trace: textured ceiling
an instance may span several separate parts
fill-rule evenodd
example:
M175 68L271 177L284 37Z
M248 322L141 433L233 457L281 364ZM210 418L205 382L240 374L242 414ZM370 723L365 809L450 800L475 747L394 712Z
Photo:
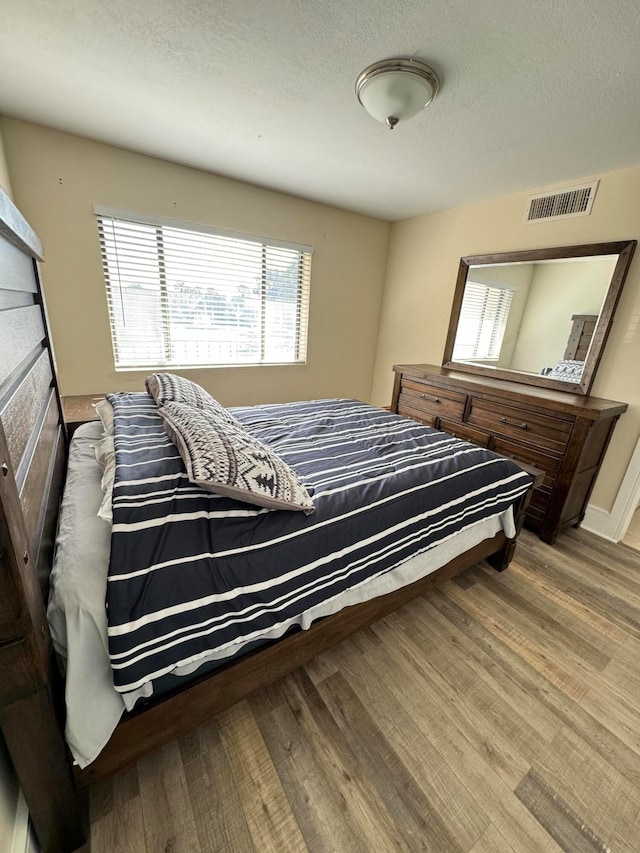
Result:
M640 162L640 3L636 0L539 0L533 4L506 0L322 0L109 0L3 0L0 15L0 112L146 153L349 209L394 220L524 188L535 188ZM442 91L427 110L392 132L369 117L356 102L353 82L366 64L395 55L413 55L430 63L441 75Z

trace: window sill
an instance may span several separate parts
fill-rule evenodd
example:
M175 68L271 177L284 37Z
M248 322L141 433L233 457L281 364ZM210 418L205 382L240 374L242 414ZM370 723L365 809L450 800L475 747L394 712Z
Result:
M187 370L253 368L284 367L290 367L305 366L308 361L297 361L295 362L251 363L195 364L146 365L134 367L123 367L115 366L116 373L140 373L161 372L170 372Z

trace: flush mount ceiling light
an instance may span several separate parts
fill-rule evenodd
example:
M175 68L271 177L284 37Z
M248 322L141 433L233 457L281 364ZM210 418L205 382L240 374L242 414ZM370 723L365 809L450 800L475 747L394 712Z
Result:
M435 97L439 89L439 79L434 70L423 62L409 58L393 58L377 62L364 69L358 77L356 83L356 94L362 106L375 119L386 124L392 130L401 121L405 121L424 109Z

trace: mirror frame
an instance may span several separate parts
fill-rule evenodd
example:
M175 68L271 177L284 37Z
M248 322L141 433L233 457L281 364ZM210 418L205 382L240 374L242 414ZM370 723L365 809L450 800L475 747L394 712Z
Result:
M570 393L587 395L592 385L612 325L613 317L632 258L637 244L636 240L621 241L471 256L461 257L448 332L443 357L443 367L471 373ZM504 368L497 368L452 360L454 345L468 272L471 266L531 262L618 254L618 259L598 319L587 355L580 383L548 378L542 375Z

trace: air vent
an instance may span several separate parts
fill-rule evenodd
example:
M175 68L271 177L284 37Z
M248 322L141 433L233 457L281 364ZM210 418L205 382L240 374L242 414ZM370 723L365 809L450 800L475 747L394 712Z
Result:
M591 210L599 181L588 184L561 189L550 193L538 194L530 197L525 217L525 223L554 220L590 215Z

